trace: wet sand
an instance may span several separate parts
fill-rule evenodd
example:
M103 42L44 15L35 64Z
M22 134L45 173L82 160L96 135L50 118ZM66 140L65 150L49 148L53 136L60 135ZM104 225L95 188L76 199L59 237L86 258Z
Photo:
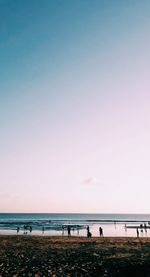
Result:
M69 238L65 237L47 237L25 236L0 236L0 276L13 276L15 277L32 276L36 277L41 276L61 276L65 277L78 276L91 276L95 277L102 276L150 276L150 238L93 238L89 239L81 237L73 237Z

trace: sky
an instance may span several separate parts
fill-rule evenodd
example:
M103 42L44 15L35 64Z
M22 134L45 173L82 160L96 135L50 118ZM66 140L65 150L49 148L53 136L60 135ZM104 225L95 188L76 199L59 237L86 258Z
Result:
M16 0L0 0L0 212L20 212L121 213L149 213L150 177L150 83L149 79L150 65L150 0L75 0L28 0L24 1Z

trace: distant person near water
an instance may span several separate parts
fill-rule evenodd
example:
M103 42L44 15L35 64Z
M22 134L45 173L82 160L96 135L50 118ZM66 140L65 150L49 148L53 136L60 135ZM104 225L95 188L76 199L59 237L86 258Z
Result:
M92 233L90 231L87 233L87 237L90 238L92 237Z
M139 237L139 231L137 227L137 237Z
M17 229L17 233L19 233L20 228L18 226Z
M26 234L26 236L28 232L28 228L27 225L24 225L24 234Z
M89 226L87 226L87 234L88 234L90 230Z
M101 237L103 237L103 231L102 227L99 227L100 238Z
M64 235L64 226L62 226L62 235Z
M92 232L91 234L90 229L88 225L87 227L87 236L88 238L92 237Z
M145 222L144 224L144 228L146 233L147 233L147 227Z
M69 225L67 229L68 231L68 237L72 236L71 235L71 227Z
M127 227L125 223L125 231L127 231Z

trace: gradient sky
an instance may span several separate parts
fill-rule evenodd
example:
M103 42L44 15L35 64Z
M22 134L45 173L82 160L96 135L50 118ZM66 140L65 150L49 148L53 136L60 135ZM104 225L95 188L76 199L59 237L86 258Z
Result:
M47 0L0 0L0 212L54 212L139 213L150 213L149 201L150 191L150 0L144 0Z

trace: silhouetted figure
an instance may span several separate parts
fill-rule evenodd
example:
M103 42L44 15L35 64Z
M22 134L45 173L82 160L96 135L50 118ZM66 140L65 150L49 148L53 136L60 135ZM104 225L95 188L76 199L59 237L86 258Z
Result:
M144 225L145 232L147 232L147 227L145 222Z
M72 236L71 235L71 229L69 225L67 229L68 231L68 237Z
M64 235L64 226L62 226L62 235Z
M20 228L18 226L17 229L17 233L19 233Z
M24 234L26 234L27 236L28 232L28 226L26 225L24 225Z
M24 234L26 234L26 225L24 225Z
M90 238L92 237L92 233L90 232L91 231L87 232L87 237Z
M127 227L125 223L125 231L127 231Z
M87 226L87 234L88 234L90 230L89 226Z
M139 231L137 227L137 237L139 237Z
M103 230L100 226L99 229L100 237L103 237Z
M32 231L32 226L30 226L29 228L30 234Z

